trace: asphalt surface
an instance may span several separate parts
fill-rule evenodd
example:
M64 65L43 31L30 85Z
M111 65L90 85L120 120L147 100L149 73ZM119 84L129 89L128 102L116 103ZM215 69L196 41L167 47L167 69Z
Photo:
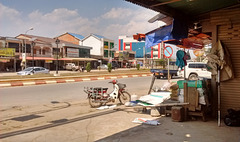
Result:
M140 77L151 76L153 75L149 72L150 73L143 72L145 73L135 73L137 74L132 73L128 73L124 74L124 73L119 74L115 74L111 75L112 74L90 75L86 75L82 74L81 76L75 75L74 76L74 72L70 71L59 71L59 73L57 76L53 77L45 77L37 78L19 79L14 79L4 80L0 80L0 88L3 87L25 86L34 85L50 84L61 83L77 82L86 81L98 80L113 79L125 78L132 77ZM0 76L14 76L17 74L14 72L6 72L4 73L0 73ZM61 74L65 74L66 73L73 73L73 75L71 76L61 76ZM107 70L93 70L90 72L98 72L105 71ZM51 71L50 74L54 74L56 73L55 71ZM117 69L120 70L130 70L128 69Z

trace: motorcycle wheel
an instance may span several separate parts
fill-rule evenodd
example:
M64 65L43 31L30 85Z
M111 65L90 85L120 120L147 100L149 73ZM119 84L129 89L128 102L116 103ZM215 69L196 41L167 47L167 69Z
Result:
M101 102L95 102L95 99L91 97L89 97L89 103L92 108L100 107L102 104Z
M130 102L131 100L131 95L126 91L122 91L124 92L120 92L119 100L121 104L125 104L126 102Z

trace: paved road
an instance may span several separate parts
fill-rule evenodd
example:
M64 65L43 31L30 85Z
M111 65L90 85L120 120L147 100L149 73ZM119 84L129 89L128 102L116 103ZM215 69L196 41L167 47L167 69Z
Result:
M111 85L106 83L110 80L104 80L102 81L94 81L60 84L56 84L36 86L31 86L8 88L1 88L0 98L1 118L6 117L0 123L0 137L2 142L10 142L14 141L23 142L29 141L40 142L72 142L101 141L105 142L120 141L136 141L140 142L151 141L169 141L173 142L180 141L208 142L213 141L223 142L231 140L236 142L240 140L240 132L238 127L229 127L223 126L219 128L216 121L203 122L200 120L196 121L178 122L172 122L171 119L163 116L155 118L151 117L148 113L144 114L134 109L124 107L118 111L112 110L101 111L94 109L90 109L84 94L79 94L79 90L82 90L83 86L88 85L105 86L111 88ZM126 83L129 92L139 95L144 95L148 91L151 79L151 77L140 77L138 78L130 78L118 79L119 82ZM34 110L35 105L42 105L54 101L75 101L77 100L85 100L85 103L68 106L60 108L56 105L45 105L48 111ZM140 118L157 119L162 125L156 126L138 124L131 122L136 118ZM20 105L30 105L30 108L17 107L7 110L3 110L3 107L16 106ZM161 86L166 80L156 80L154 87L155 86ZM17 113L25 117L25 119L17 117ZM80 112L86 110L87 115ZM31 111L34 111L33 115L29 115ZM14 119L10 117L15 114Z
M3 109L15 106L21 106L42 105L51 103L53 101L63 102L67 102L79 100L84 100L86 99L86 95L83 91L84 87L90 86L91 87L108 87L110 92L112 89L112 85L108 83L111 80L100 80L96 81L88 81L72 83L56 84L52 84L32 86L28 86L8 88L1 88L0 98L0 105L1 109ZM149 89L152 77L136 77L132 78L126 78L118 79L118 83L119 82L127 84L127 89L131 94L142 95L146 95ZM156 86L160 86L165 82L168 80L156 80L155 85Z

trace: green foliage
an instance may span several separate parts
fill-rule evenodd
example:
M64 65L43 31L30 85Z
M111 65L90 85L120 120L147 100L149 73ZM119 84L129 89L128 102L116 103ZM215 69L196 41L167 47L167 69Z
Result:
M91 70L91 66L90 62L88 62L86 68L87 72L90 72Z
M140 68L140 64L137 64L136 67L138 71Z
M112 70L112 64L110 63L107 64L108 68L108 72L111 72Z
M158 62L161 67L162 65L162 68L165 68L167 64L167 61L164 59L160 59L156 62Z

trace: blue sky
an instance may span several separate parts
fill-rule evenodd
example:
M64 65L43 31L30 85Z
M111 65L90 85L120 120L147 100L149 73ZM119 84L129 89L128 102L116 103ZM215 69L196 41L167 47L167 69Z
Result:
M158 13L154 11L150 10L122 0L0 0L0 36L7 36L14 37L22 33L24 34L31 26L35 29L28 32L28 34L37 35L47 37L55 37L62 34L66 32L70 32L79 34L86 36L92 33L98 34L114 40L116 41L120 35L126 35L130 36L137 33L145 33L154 29L157 28L157 23L148 23L147 21Z

